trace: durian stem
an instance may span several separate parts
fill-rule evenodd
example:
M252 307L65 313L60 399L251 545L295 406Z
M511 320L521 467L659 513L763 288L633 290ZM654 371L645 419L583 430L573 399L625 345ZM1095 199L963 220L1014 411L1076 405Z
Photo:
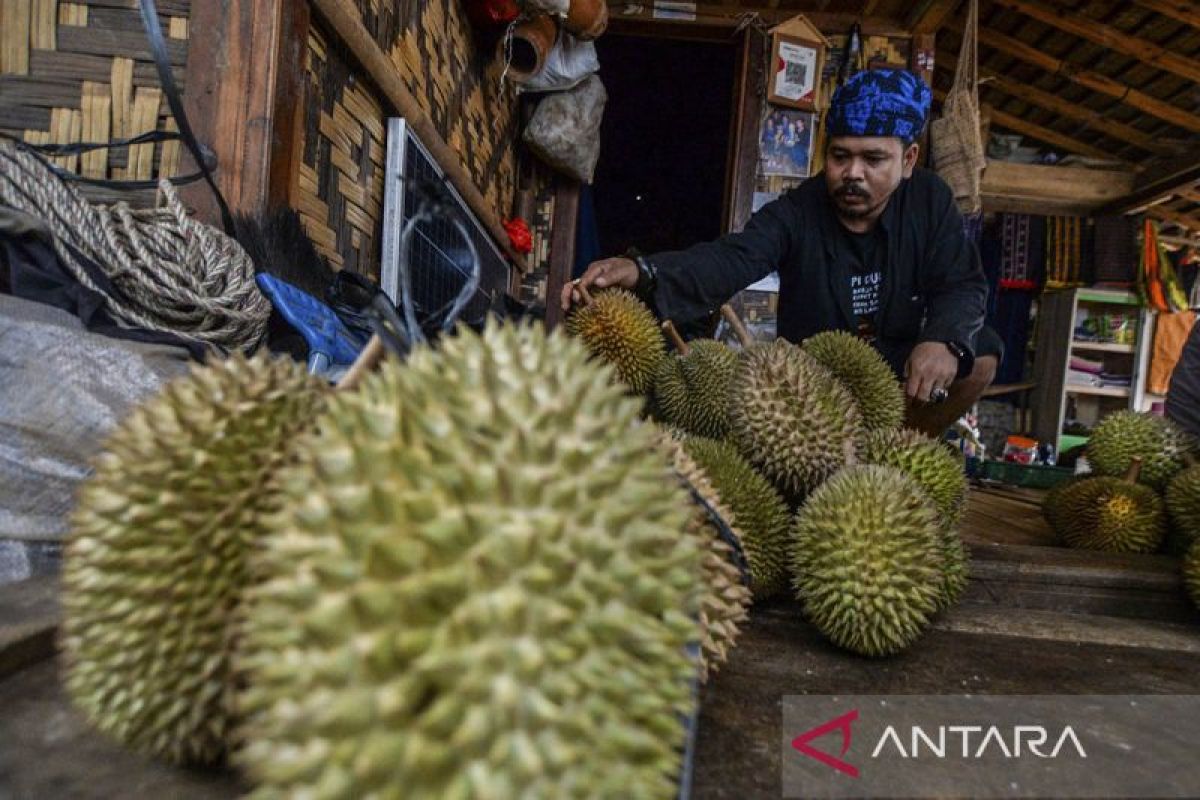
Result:
M743 322L733 309L729 304L723 304L720 309L723 317L730 325L734 332L735 336L743 347L747 347L753 343L753 339Z
M366 345L356 358L349 369L338 382L336 388L340 391L351 391L355 389L366 374L378 364L384 355L384 345L378 334L373 334Z
M856 444L853 438L847 438L844 443L843 448L843 453L845 461L845 466L849 467L854 466L858 463L857 449Z
M1131 460L1130 465L1124 477L1125 482L1130 483L1136 483L1140 474L1142 466L1142 457L1133 457Z
M665 320L661 327L667 336L681 356L687 356L690 351L690 347L686 341L684 341L673 324L670 320Z

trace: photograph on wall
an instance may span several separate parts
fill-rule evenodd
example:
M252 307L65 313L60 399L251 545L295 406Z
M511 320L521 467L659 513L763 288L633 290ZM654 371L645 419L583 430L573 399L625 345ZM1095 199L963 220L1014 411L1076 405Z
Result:
M776 34L773 38L772 59L775 69L769 85L768 102L805 110L815 110L818 104L821 72L821 45L781 34Z
M779 108L771 108L763 124L760 143L761 174L766 175L776 175L794 177L807 177L810 173L811 152L814 135L815 113Z

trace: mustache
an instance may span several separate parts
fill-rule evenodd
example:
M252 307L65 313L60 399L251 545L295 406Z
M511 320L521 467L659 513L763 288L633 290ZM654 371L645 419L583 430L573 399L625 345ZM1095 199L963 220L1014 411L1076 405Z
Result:
M869 193L859 185L853 184L848 185L844 185L835 191L835 195L842 197L858 197L869 198Z

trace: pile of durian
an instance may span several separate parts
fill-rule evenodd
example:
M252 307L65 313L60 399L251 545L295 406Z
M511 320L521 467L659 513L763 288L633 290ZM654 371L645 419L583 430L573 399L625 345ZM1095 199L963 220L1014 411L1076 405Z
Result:
M1194 462L1195 443L1167 418L1121 410L1106 416L1095 429L1087 445L1087 458L1093 472L1089 476L1069 479L1050 490L1043 501L1043 515L1063 543L1075 548L1124 553L1162 552L1182 557L1184 583L1193 601L1200 607L1200 466Z
M688 716L694 712L698 686L728 659L753 600L792 594L814 625L839 646L868 655L894 654L914 643L936 613L955 603L967 580L967 553L954 528L966 494L961 465L937 443L898 428L904 400L885 363L854 338L830 333L797 347L781 341L735 349L714 341L693 341L671 355L653 314L628 293L601 292L559 332L490 322L481 335L464 329L384 365L353 391L332 391L289 361L237 356L198 367L140 407L114 431L81 492L66 550L63 583L64 682L75 703L97 728L141 752L178 764L233 763L260 797L651 797L677 794Z
M740 350L715 340L683 341L668 320L659 328L653 314L628 291L599 291L567 319L567 327L597 358L611 363L630 394L646 397L650 416L680 441L731 516L747 564L754 600L790 595L799 600L805 617L837 646L875 657L898 653L916 642L936 614L956 604L968 581L968 553L956 529L966 498L967 485L961 461L948 447L902 427L906 407L901 387L876 350L847 332L817 334L798 347L783 340L757 344L744 337Z

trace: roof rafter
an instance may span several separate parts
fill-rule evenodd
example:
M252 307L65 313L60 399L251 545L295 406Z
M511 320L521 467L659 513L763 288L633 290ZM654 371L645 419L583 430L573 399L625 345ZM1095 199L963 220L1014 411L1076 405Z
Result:
M943 26L959 5L962 0L922 0L915 4L906 21L906 27L915 34L922 34L933 33Z
M1066 10L1060 11L1031 0L991 0L992 4L1010 9L1055 28L1136 59L1141 62L1196 82L1200 82L1200 62L1173 52L1156 43L1083 16L1076 11Z
M1168 103L1146 94L1123 83L1096 72L1082 68L1036 49L1012 37L986 27L981 27L978 36L981 44L1031 64L1052 74L1056 74L1081 86L1116 98L1129 105L1179 127L1195 132L1200 132L1200 118Z
M1136 3L1150 10L1200 29L1200 11L1193 0L1135 0Z
M1092 129L1151 153L1167 155L1176 153L1178 149L1132 126L1109 119L1102 113L1074 103L1027 83L1016 81L980 67L979 74L981 85L985 85L1009 96L1068 118L1079 120ZM949 65L957 63L957 54L939 53L935 61L935 68L953 73L955 68Z

